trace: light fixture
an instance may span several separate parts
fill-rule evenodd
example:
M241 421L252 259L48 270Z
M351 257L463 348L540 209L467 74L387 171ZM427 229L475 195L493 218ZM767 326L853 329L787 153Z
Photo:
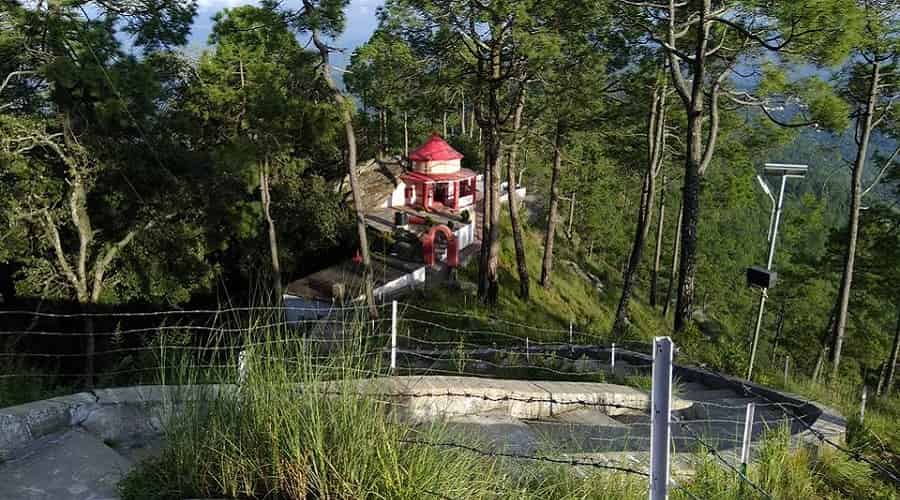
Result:
M808 170L808 165L791 164L769 163L765 163L764 170L765 175L779 176L801 178L805 177Z

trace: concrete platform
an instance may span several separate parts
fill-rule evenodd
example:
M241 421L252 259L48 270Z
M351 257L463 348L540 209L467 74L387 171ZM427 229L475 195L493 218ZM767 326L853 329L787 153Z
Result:
M606 383L496 379L458 376L401 376L362 380L356 387L362 393L387 395L400 406L406 409L406 416L412 420L425 420L452 415L475 415L501 412L508 416L519 419L543 419L586 408L611 416L628 414L639 415L649 410L650 398L647 393L631 387ZM689 408L692 402L673 397L672 410L681 410Z
M589 459L641 468L646 466L649 447L649 395L635 388L612 384L585 382L514 380L454 376L404 376L360 380L353 383L326 384L324 389L350 390L383 399L413 423L440 421L465 441L475 441L485 448L509 452ZM116 498L116 483L137 462L160 453L166 419L178 413L185 401L234 393L236 385L204 386L147 386L100 390L0 409L0 499L47 500L103 500ZM739 451L745 404L752 401L760 404L754 422L754 437L784 418L784 412L770 401L772 397L798 411L790 430L795 447L816 442L816 436L800 423L800 418L832 439L841 439L845 425L840 415L796 397L740 382L733 382L720 375L681 370L680 377L695 377L682 385L682 396L673 399L673 416L689 424L691 432L674 422L671 433L676 452L673 463L674 474L689 474L698 444L691 433L697 433L729 459ZM297 385L298 397L302 397L303 388Z
M74 429L55 436L48 437L35 444L26 456L0 464L0 498L22 500L112 500L118 498L116 484L133 467L133 462L125 458L92 434L79 429Z

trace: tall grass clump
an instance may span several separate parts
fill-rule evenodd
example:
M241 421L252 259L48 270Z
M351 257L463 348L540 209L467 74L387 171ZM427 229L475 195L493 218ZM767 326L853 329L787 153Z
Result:
M247 370L241 385L234 384L237 372L221 372L218 383L210 383L210 373L193 368L205 362L183 357L178 374L168 373L169 381L189 392L165 429L166 449L160 457L144 464L120 484L124 500L204 497L296 499L319 498L381 498L404 499L421 498L426 490L458 498L494 498L495 483L503 480L490 461L468 453L403 443L409 440L441 441L445 431L436 425L416 427L401 422L389 403L361 393L358 380L378 373L378 358L367 357L361 331L345 332L358 340L337 344L304 342L295 331L273 326L245 339Z
M875 499L886 500L898 498L896 490L875 477L874 471L865 464L854 460L833 448L821 447L791 447L791 436L786 426L770 431L763 439L747 471L747 477L772 498L788 500L807 499L853 499L862 500ZM732 471L723 467L711 453L701 453L695 468L695 476L683 484L687 492L675 491L674 498L708 498L742 500L767 498Z

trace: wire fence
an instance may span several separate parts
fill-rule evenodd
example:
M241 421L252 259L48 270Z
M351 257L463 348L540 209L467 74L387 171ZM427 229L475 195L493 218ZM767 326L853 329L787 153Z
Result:
M808 402L776 401L747 385L728 398L695 387L686 389L671 376L672 358L668 359L669 378L659 378L660 362L653 344L636 342L615 344L601 335L574 327L542 327L493 318L474 319L467 315L396 302L378 306L379 317L371 319L363 306L308 307L242 307L170 311L57 313L14 310L0 311L0 388L47 379L76 388L81 384L114 385L179 382L178 373L189 367L196 378L211 382L238 383L246 380L247 363L269 367L299 365L340 376L376 379L400 375L439 375L475 377L479 379L625 383L641 388L632 399L608 400L598 393L545 391L539 395L476 386L423 390L363 390L355 394L403 407L460 401L463 408L524 407L522 420L533 436L551 439L553 453L542 453L530 444L523 450L510 449L507 443L490 440L483 446L448 441L406 440L405 445L456 449L487 457L546 463L628 474L648 480L651 493L660 491L652 455L662 453L654 444L654 433L666 432L664 491L671 487L694 499L695 494L671 477L671 452L683 458L706 453L764 498L772 496L747 475L748 446L757 446L769 431L786 428L791 434L806 433L879 471L885 477L900 484L894 471L825 435L809 422ZM606 455L622 450L647 455L641 464L617 462ZM662 424L657 406L663 398L669 401ZM755 406L755 417L743 418L749 402ZM459 414L459 425L473 424Z

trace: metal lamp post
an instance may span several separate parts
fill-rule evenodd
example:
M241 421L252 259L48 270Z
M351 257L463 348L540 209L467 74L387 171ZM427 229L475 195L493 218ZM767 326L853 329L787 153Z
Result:
M751 380L756 355L768 288L774 283L774 275L772 269L779 226L783 209L783 202L787 178L804 178L809 167L802 165L767 163L764 168L764 175L778 176L781 178L780 183L779 195L776 201L768 186L761 177L757 176L758 181L773 203L768 234L768 241L769 247L766 267L764 271L758 269L756 273L766 275L762 288L754 332L747 375L747 380Z

